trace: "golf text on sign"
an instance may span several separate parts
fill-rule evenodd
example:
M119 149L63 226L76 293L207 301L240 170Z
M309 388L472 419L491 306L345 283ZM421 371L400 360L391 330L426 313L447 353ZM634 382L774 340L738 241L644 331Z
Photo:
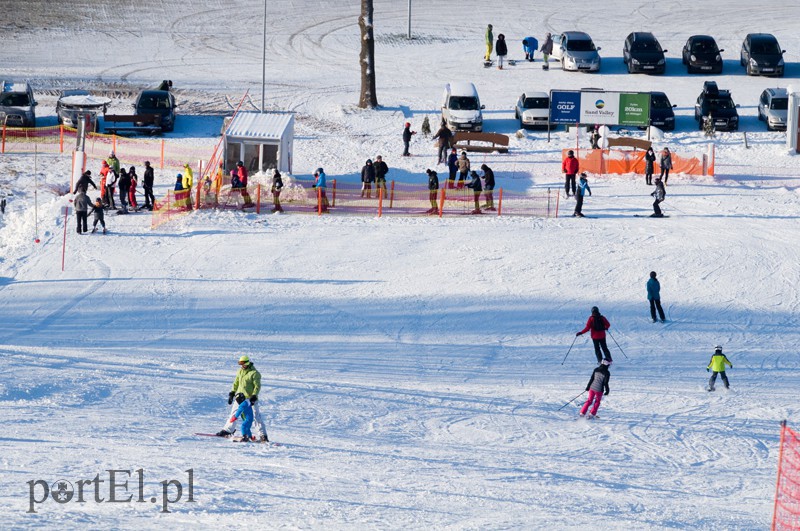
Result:
M137 497L135 501L141 503L149 502L155 504L160 500L157 496L145 497L144 469L130 470L117 470L111 469L106 471L108 475L108 480L100 479L100 473L92 479L77 480L74 484L63 478L49 484L44 480L32 480L27 482L29 489L29 508L27 513L37 513L36 506L45 502L49 497L58 504L65 504L71 502L84 503L91 500L86 499L86 495L93 496L94 503L129 503L135 500L133 494L129 494L129 479L135 472L135 485ZM177 479L161 481L160 497L162 513L170 513L169 504L174 504L182 499L184 491L184 484ZM193 469L187 469L187 493L186 502L194 502L193 493ZM104 482L107 486L100 488ZM107 494L106 498L102 497Z
M559 124L579 124L591 125L595 124L633 126L649 126L650 93L626 93L595 90L587 91L555 91L550 92L550 123Z

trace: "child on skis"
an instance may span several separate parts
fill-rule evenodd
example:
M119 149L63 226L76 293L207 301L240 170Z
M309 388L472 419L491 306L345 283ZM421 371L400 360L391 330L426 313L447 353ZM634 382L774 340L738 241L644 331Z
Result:
M727 390L729 387L729 382L726 375L725 370L726 365L732 368L732 364L722 352L722 346L716 346L715 351L711 358L709 365L707 367L707 372L712 371L707 390L710 391L715 391L715 383L718 373L720 376Z
M93 205L90 205L90 209L91 209L89 213L93 213L94 216L93 221L93 228L91 232L93 233L97 232L97 224L100 223L103 229L103 234L107 233L104 217L105 212L103 203L101 197L97 197Z
M595 417L602 400L602 396L610 394L609 383L610 379L609 366L612 362L604 359L598 367L594 369L586 388L588 392L588 397L580 412L580 416L585 417L591 405L591 411L589 411L589 418Z
M240 417L243 421L241 429L242 434L242 438L240 442L250 442L254 440L251 431L251 427L253 423L254 416L252 406L243 393L237 393L235 396L235 400L239 405L239 406L228 422L233 423Z

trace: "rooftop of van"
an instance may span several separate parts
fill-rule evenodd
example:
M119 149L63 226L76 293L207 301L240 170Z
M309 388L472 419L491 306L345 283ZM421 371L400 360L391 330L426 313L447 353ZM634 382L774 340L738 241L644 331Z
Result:
M467 82L449 82L450 91L451 95L470 96L476 95L477 91L473 83Z
M2 81L2 92L26 92L28 88L27 83L12 82Z

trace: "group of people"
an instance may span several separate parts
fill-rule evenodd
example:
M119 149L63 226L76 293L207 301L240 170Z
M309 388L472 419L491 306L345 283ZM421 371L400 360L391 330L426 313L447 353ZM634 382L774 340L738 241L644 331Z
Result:
M508 55L508 49L505 37L502 33L498 35L496 41L494 38L493 28L492 24L488 24L485 34L486 51L484 56L484 60L487 66L491 66L492 56L493 50L497 57L498 65L498 69L502 70L506 56ZM522 39L522 46L526 61L533 62L535 53L538 46L538 41L535 37L529 36ZM547 64L549 60L549 55L552 54L553 41L550 32L547 35L540 51L543 53L544 63L543 68L547 70Z
M386 179L386 175L389 171L388 165L383 160L381 155L377 155L374 164L371 158L367 160L361 172L361 183L362 181L361 197L372 198L372 185L376 184L376 197L381 197L385 198L387 196Z
M470 163L464 151L459 158L454 147L448 162L450 172L447 185L449 189L457 188L461 189L465 187L473 190L474 202L474 209L471 214L481 214L483 209L491 211L496 211L493 199L493 192L495 185L494 171L487 164L482 164L480 168L483 172L483 176L470 169ZM440 212L437 203L438 192L440 185L437 172L427 168L429 197L431 208L426 212L430 214ZM479 200L482 193L485 198L485 202L482 206ZM455 178L457 171L460 176L456 185ZM469 174L470 180L466 180Z

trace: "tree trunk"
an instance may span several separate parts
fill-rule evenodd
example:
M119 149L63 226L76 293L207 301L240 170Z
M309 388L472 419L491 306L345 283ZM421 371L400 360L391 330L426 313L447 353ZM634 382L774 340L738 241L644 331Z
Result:
M359 27L361 32L361 49L359 57L361 69L361 90L359 102L359 108L373 108L378 106L376 91L374 52L373 15L373 0L361 0L361 15L358 20Z

